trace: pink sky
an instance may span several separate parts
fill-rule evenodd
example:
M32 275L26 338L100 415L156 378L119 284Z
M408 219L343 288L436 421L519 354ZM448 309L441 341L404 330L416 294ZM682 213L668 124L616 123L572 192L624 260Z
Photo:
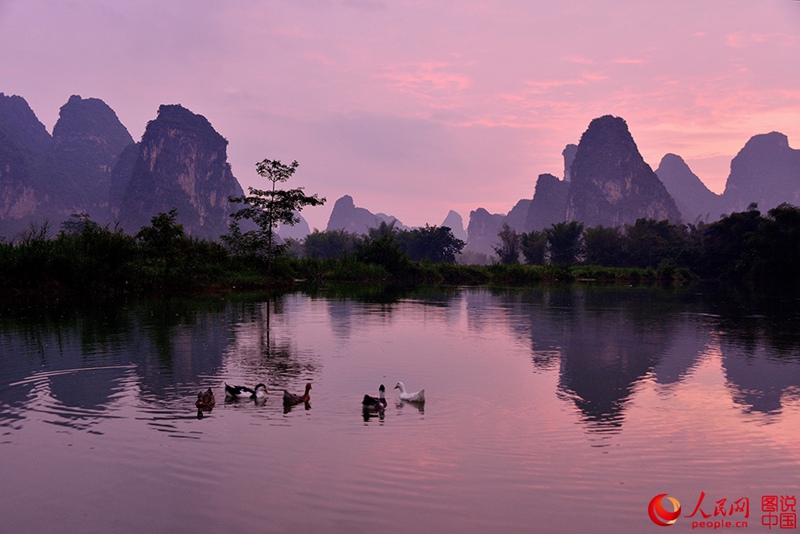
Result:
M334 202L344 194L352 195L357 206L397 216L406 225L440 224L451 208L462 214L466 226L470 211L482 206L494 213L507 213L520 198L532 198L536 178L541 172L563 177L562 150L567 143L577 143L592 119L607 114L624 117L645 160L655 169L664 153L677 153L714 192L723 191L731 160L752 135L780 130L797 148L800 126L800 2L793 0L672 0L664 3L635 0L575 1L238 0L233 2L190 0L0 0L0 93L22 95L51 133L61 107L72 94L103 99L138 141L160 104L178 103L207 118L229 142L227 155L242 186L263 186L254 170L260 159L299 160L300 168L290 184L327 197L327 205L303 212L312 227L324 229Z

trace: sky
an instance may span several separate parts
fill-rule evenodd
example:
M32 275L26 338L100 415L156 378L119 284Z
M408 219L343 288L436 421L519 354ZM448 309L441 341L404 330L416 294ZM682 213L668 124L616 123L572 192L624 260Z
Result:
M392 215L408 226L440 225L451 208L461 215L466 228L470 211L482 207L493 213L507 213L519 199L532 198L538 174L564 175L563 148L578 141L592 119L609 114L624 118L646 162L655 170L666 153L678 154L713 192L723 192L732 159L752 135L778 131L786 134L793 149L800 145L800 0L671 0L667 3L636 0L497 0L238 0L231 2L208 0L0 0L0 93L23 96L50 133L70 95L99 98L109 105L137 142L161 104L179 104L204 117L228 140L228 159L243 188L267 185L255 172L255 163L266 158L301 164L288 184L327 198L327 204L302 212L312 228L324 230L336 199L349 193L357 206Z

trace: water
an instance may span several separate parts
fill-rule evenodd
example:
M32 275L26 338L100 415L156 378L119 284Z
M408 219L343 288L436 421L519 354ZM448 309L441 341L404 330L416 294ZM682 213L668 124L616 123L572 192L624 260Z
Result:
M658 532L648 515L648 502L665 493L681 503L681 514L671 531L688 532L700 521L732 521L715 532L770 531L763 523L791 519L791 499L800 493L800 333L798 300L701 290L576 288L508 290L473 289L297 293L270 300L250 295L154 301L80 309L20 310L0 318L0 530L91 532L247 531L252 532ZM272 393L265 403L224 401L223 383L249 385L265 382ZM375 395L383 382L390 403L381 417L363 414L362 395ZM310 405L285 409L280 399L283 388L300 394L306 382L313 383ZM395 382L403 380L410 391L426 389L425 407L398 402ZM199 417L193 405L198 391L210 387L216 392L217 407ZM776 497L778 512L769 512L769 496Z

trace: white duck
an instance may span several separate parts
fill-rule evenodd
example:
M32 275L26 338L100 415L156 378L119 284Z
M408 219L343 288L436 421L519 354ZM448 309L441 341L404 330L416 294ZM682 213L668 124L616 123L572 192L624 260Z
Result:
M265 384L261 383L257 384L253 389L248 388L248 387L236 385L232 386L225 384L226 398L233 399L249 398L254 399L262 399L267 396L268 392Z
M402 382L398 382L394 389L399 389L400 391L399 398L404 401L424 403L425 401L425 389L412 393L407 392L405 386Z

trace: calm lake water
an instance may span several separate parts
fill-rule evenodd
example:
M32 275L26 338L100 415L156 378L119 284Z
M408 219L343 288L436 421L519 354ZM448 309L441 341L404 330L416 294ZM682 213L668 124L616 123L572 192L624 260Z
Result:
M269 300L248 294L50 310L47 314L19 309L0 318L0 531L7 532L460 532L617 533L664 532L649 518L648 506L655 496L669 513L679 501L682 512L668 532L707 530L699 521L731 522L714 532L784 532L800 494L800 303L788 295L769 298L702 288L686 290L575 288L506 290L470 289L296 293ZM266 402L225 402L223 383L252 386L263 381L272 393ZM382 416L365 417L360 404L365 393L375 395L385 383L389 404ZM283 409L282 389L301 393L306 382L313 383L310 405ZM427 392L424 407L398 402L396 381ZM197 392L210 386L216 395L216 407L199 419L194 406Z

